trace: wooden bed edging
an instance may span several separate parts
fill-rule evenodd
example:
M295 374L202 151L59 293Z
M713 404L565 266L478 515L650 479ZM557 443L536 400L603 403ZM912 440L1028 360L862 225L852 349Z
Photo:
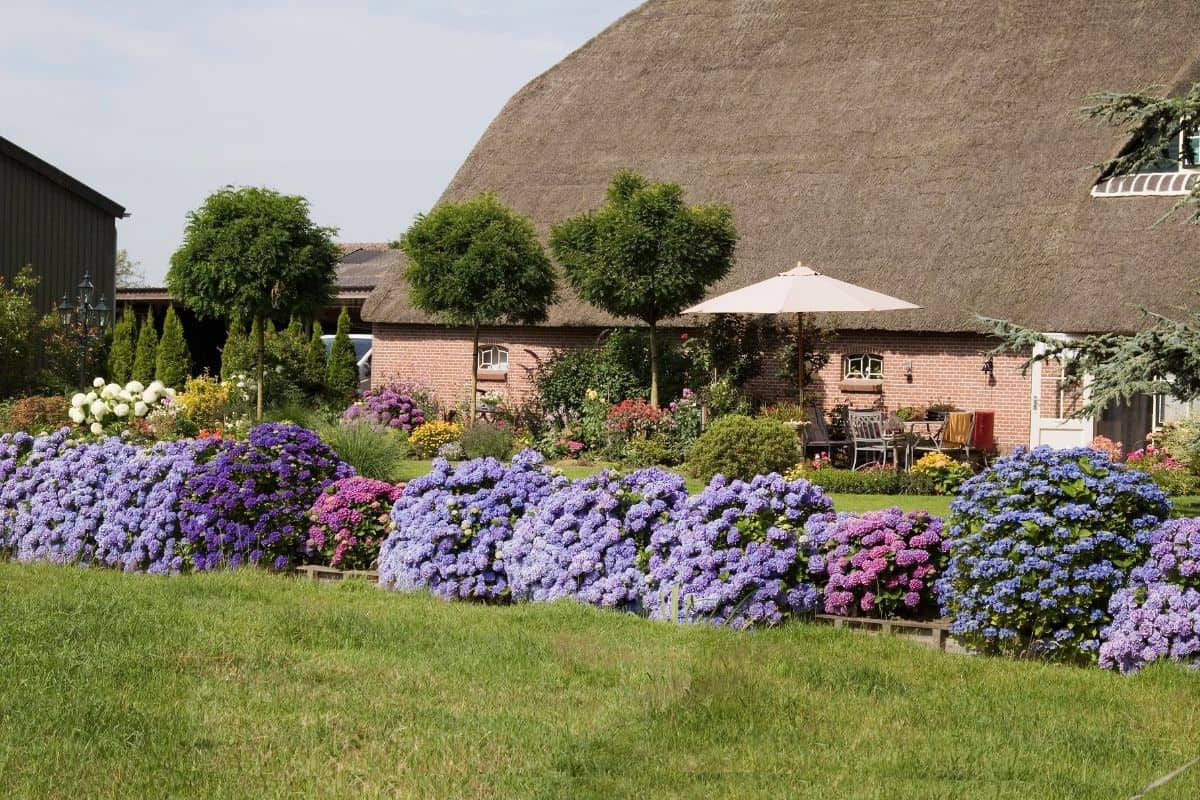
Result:
M350 578L366 579L372 582L378 582L379 575L377 571L371 570L341 570L334 568L316 565L297 566L296 572L301 578L306 577L310 580L317 581L338 581Z
M826 614L817 614L813 616L815 622L877 635L892 635L923 646L953 654L966 654L967 650L951 637L948 630L949 621L944 619L925 621L914 621L898 619L878 619L862 617L850 617Z

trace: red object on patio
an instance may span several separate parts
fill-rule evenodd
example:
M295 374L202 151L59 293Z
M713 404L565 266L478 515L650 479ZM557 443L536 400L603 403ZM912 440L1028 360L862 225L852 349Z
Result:
M988 451L994 448L995 444L994 434L995 412L990 410L974 412L974 426L971 447L976 450Z

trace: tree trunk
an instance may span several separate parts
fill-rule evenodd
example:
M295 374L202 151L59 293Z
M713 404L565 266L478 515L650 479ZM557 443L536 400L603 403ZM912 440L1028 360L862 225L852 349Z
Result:
M265 322L261 316L257 319L259 324L256 344L257 358L257 398L256 403L257 421L261 422L263 417L264 393L264 378L265 374L264 363L265 341Z
M470 403L469 401L470 415L468 425L474 424L476 420L477 414L478 392L477 394L478 376L479 327L478 323L473 324L473 343L471 355L471 369L472 379L471 384Z
M658 368L657 357L656 322L651 322L649 326L650 331L649 336L650 376L650 403L655 410L659 407L658 388Z

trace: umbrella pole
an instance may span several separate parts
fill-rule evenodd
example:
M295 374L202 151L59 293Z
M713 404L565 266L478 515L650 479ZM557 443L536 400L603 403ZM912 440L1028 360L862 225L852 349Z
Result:
M805 348L804 325L804 317L803 313L798 312L796 316L797 318L797 368L798 390L799 405L803 410L805 398Z

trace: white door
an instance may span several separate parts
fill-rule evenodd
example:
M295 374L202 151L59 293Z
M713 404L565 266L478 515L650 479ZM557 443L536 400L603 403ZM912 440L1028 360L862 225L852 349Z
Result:
M1047 445L1056 448L1067 448L1088 446L1094 437L1094 421L1089 418L1079 418L1070 416L1072 410L1080 403L1086 400L1088 392L1088 382L1085 377L1081 399L1077 398L1071 391L1063 389L1060 384L1057 364L1050 368L1039 360L1031 367L1031 421L1030 446ZM1035 354L1045 350L1041 345L1036 345Z

